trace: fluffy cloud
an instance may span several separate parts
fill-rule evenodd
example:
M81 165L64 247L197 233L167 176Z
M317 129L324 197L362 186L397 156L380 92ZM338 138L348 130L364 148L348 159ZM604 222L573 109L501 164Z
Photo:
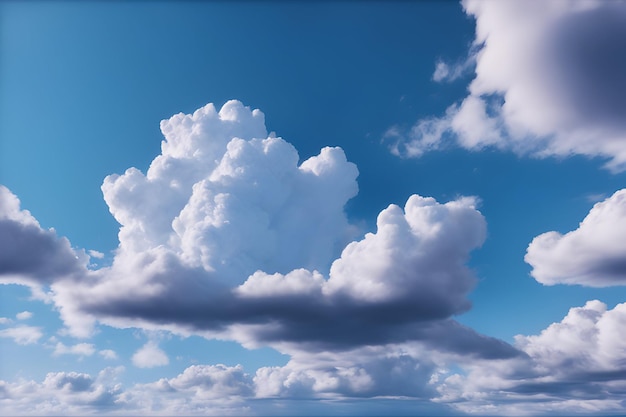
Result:
M132 361L134 365L140 368L150 368L167 365L169 363L169 359L166 353L158 347L157 343L150 341L132 355Z
M566 156L576 154L606 158L609 169L623 171L626 167L626 127L623 116L626 106L624 73L626 69L626 61L622 52L626 44L626 7L623 2L588 1L584 2L533 1L521 2L488 2L468 0L462 2L466 13L476 18L476 37L467 63L451 67L439 62L434 77L438 81L457 78L468 65L475 62L475 77L469 86L469 95L461 102L451 106L443 118L421 120L407 133L392 128L386 136L395 140L392 150L399 155L418 156L429 150L439 148L452 141L465 148L475 150L490 146L538 156Z
M457 374L448 377L438 388L441 395L438 400L466 412L497 415L578 414L593 412L607 414L623 413L623 393L626 388L626 364L623 359L626 345L621 335L626 324L626 304L620 304L610 311L606 305L598 301L589 301L585 306L572 308L562 321L551 325L536 336L516 336L516 346L527 355L501 361L479 361L468 367L469 372L464 376Z
M112 410L126 404L122 394L122 389L120 384L116 382L116 376L122 370L109 368L100 372L96 378L84 373L68 372L60 372L48 373L42 382L20 380L12 383L0 381L0 403L4 412L10 415L83 415L106 410Z
M518 350L503 342L481 335L451 319L471 307L467 297L476 281L466 264L471 252L485 241L486 226L476 198L464 197L442 204L431 198L412 195L403 207L392 204L379 214L375 231L355 240L358 230L347 221L343 206L358 192L356 166L348 161L340 148L325 148L317 155L301 162L295 149L288 142L266 133L263 114L231 100L218 111L210 104L189 115L177 115L161 123L164 138L161 155L156 157L145 175L134 167L105 179L102 189L111 212L120 223L119 246L110 266L88 270L86 255L79 260L66 241L40 228L28 213L19 209L17 198L5 192L16 230L53 243L72 257L59 259L69 264L68 271L45 279L31 272L29 285L44 284L69 330L76 336L90 336L98 322L122 328L133 327L234 340L250 347L269 345L294 358L286 368L266 369L255 378L277 383L276 396L305 395L394 395L394 391L424 399L433 391L426 387L438 367L421 356L445 355L460 358L507 358L519 355ZM150 341L133 355L133 364L143 367L165 365L169 358ZM315 364L311 351L344 355L332 365ZM405 367L412 369L397 377L406 383L397 385L388 370ZM80 353L77 347L57 346L60 353ZM364 345L376 350L377 354L365 355ZM377 360L386 349L394 354ZM27 276L25 272L16 267L14 275ZM33 226L33 234L24 228L25 223ZM401 353L401 349L412 349L416 354ZM93 346L82 354L96 352Z
M577 229L563 235L554 231L545 233L535 237L528 247L525 259L533 268L531 275L538 281L547 285L560 284L576 284L595 287L602 287L614 285L626 285L626 214L626 189L618 191L607 199L594 205Z

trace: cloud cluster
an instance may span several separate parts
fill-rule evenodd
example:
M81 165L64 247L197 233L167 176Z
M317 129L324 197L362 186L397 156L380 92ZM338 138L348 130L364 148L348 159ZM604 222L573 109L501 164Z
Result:
M414 194L403 207L391 205L378 215L376 231L350 243L356 229L347 222L343 206L357 191L357 170L340 148L323 148L319 154L301 162L295 149L289 143L265 132L263 113L231 100L218 111L210 104L189 115L180 114L160 123L165 137L161 154L155 158L145 176L135 168L106 178L102 187L106 202L120 224L119 245L111 266L91 271L67 242L42 230L8 190L3 191L11 215L16 229L30 223L39 240L49 240L70 266L54 280L25 271L32 281L49 287L49 293L71 333L88 337L97 321L115 326L150 328L236 340L248 346L271 345L285 351L322 348L349 349L365 344L378 345L416 341L444 351L459 351L459 342L471 354L493 357L516 355L516 351L506 344L479 335L453 321L450 316L466 311L470 305L466 297L476 281L465 264L471 251L481 245L485 237L485 223L474 198L464 197L444 204ZM38 254L38 245L23 250L31 254L30 268L42 268L48 253ZM150 347L136 358L139 366L154 366L147 353Z
M533 268L531 274L537 281L547 285L562 284L575 284L594 287L603 287L615 285L626 285L626 214L626 189L621 189L604 201L596 203L576 230L569 232L564 235L554 231L545 233L535 237L528 247L525 259Z
M587 302L583 307L572 308L562 321L549 326L536 336L516 336L516 346L527 355L500 361L479 361L467 367L469 372L465 375L457 374L447 377L438 388L441 395L437 400L452 405L462 411L478 414L510 415L561 414L580 414L593 412L607 414L623 413L623 394L626 387L626 363L623 358L626 344L621 336L626 320L626 304L620 304L610 311L604 303L595 300Z
M266 132L262 113L231 100L218 111L210 104L189 115L177 115L160 124L164 135L161 154L155 158L145 175L134 167L105 179L102 189L111 212L120 223L119 244L111 266L89 270L89 257L49 231L43 230L8 190L3 189L3 214L15 230L37 241L22 248L30 262L6 271L11 281L37 286L54 302L69 331L75 336L90 337L96 324L169 331L238 341L248 347L271 346L293 357L283 368L262 368L257 375L243 378L242 371L193 368L176 380L161 383L166 392L192 390L183 381L197 371L210 380L215 375L236 374L249 391L264 397L366 396L395 395L428 399L434 392L428 383L440 367L427 357L488 358L495 359L515 357L521 353L504 342L478 334L451 319L471 307L467 297L476 280L466 265L471 251L483 244L487 228L474 197L462 197L444 204L426 196L412 195L403 207L393 204L378 214L376 230L356 240L357 230L345 219L344 204L357 193L357 170L340 148L323 148L319 154L301 162L292 145ZM150 367L168 364L168 356L153 342L149 342L131 358L137 367ZM72 346L57 345L54 352L93 355L96 347L85 343ZM326 352L328 360L320 363L311 353ZM54 269L49 263L50 253L58 254ZM205 391L192 394L205 398Z
M107 368L99 373L95 378L87 374L74 372L56 372L48 373L42 382L21 380L11 383L0 381L0 403L4 412L10 415L82 415L116 409L127 404L123 397L122 386L115 379L122 369Z
M429 150L441 148L451 141L467 149L476 150L491 147L540 156L566 156L577 154L608 159L607 168L618 171L626 170L626 125L623 117L626 107L624 72L626 67L623 51L626 46L626 7L623 2L588 1L584 2L533 1L521 2L487 2L467 0L462 2L466 13L476 19L476 37L467 62L454 66L438 63L434 78L439 81L456 78L471 64L475 63L475 77L469 85L469 94L462 102L452 105L443 117L420 120L408 133L393 129L386 135L395 142L391 149L400 156L418 156Z

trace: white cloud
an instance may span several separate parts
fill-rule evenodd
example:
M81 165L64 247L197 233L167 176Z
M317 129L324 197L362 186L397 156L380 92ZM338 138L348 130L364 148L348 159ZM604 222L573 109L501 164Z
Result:
M64 355L68 354L80 356L92 356L96 351L96 350L93 344L83 343L79 343L71 346L67 346L58 341L54 348L53 355L57 356L60 355Z
M618 191L605 200L594 205L577 229L563 235L554 231L545 233L535 237L528 247L525 259L533 268L531 275L538 281L546 285L563 284L575 284L596 287L604 287L614 285L626 285L626 214L626 189Z
M94 250L89 250L88 252L89 256L98 259L103 259L105 255L104 254L104 253Z
M105 350L101 350L97 353L100 355L105 359L110 360L114 360L118 358L118 356L116 352L110 349L103 349Z
M409 386L417 398L425 398L431 375L431 364L417 355L398 353L400 344L434 355L474 358L506 358L520 353L504 342L478 334L451 319L471 307L467 296L476 281L466 264L471 252L485 240L486 225L474 197L464 197L445 203L413 194L403 207L391 205L379 214L375 231L355 240L356 229L347 221L343 206L357 193L357 169L339 148L323 148L319 154L299 163L299 155L289 143L266 133L262 113L231 100L219 112L210 104L190 115L177 115L162 123L162 154L156 157L145 175L135 168L106 178L102 187L109 209L120 223L119 244L111 266L88 270L86 260L69 259L71 274L43 280L35 273L30 283L45 283L64 322L74 336L91 336L97 322L123 328L132 327L238 341L248 347L271 346L297 358L287 368L267 370L270 380L296 378L306 395L393 395ZM166 354L151 340L133 355L133 363L140 367L162 366L170 362ZM335 360L333 367L319 365L309 353L318 352L352 352L355 359L347 366L348 355ZM394 383L386 368L401 370L402 366L420 367L415 375L410 371L399 380L414 378L416 385ZM58 343L56 353L95 354L95 346L83 343L70 347ZM397 353L381 362L359 350L364 347ZM23 215L16 198L9 193L14 215ZM38 228L38 239L50 241ZM279 394L296 392L291 388Z
M516 346L527 355L501 361L479 361L468 366L466 375L455 374L446 378L438 388L440 395L438 401L449 404L465 412L494 415L583 414L590 413L613 414L623 412L623 393L625 388L626 364L624 357L626 343L621 336L626 328L626 304L620 304L610 311L604 303L595 300L587 302L583 307L572 308L562 321L551 324L538 335L528 336L516 336Z
M2 405L2 411L8 415L83 415L126 407L130 407L123 395L122 387L116 380L118 374L122 372L123 368L107 368L99 373L95 378L87 374L72 372L49 372L41 383L33 381L19 380L15 382L0 381L0 401Z
M445 116L418 121L412 131L395 135L392 151L405 156L420 156L415 150L437 149L452 141L467 149L476 150L489 146L537 156L567 156L576 154L607 159L607 168L618 171L626 170L626 124L623 117L626 105L624 74L626 62L621 52L626 45L626 5L622 2L587 1L583 2L536 1L514 2L490 2L467 0L462 3L466 13L476 18L476 36L468 62L475 62L475 77L469 86L469 94L461 103L450 106ZM461 66L451 67L439 61L434 76L435 81L452 80L459 76ZM438 129L423 129L427 125Z
M10 324L14 321L12 319L5 317L0 317L0 324Z
M150 368L162 366L169 364L169 359L166 353L157 346L156 342L150 341L134 353L131 360L135 366L141 368Z
M16 318L19 320L25 320L30 319L33 315L33 313L28 311L24 311L16 314Z
M24 345L37 343L37 342L43 335L41 327L26 326L22 325L17 327L8 328L0 330L0 337L13 339L17 344Z

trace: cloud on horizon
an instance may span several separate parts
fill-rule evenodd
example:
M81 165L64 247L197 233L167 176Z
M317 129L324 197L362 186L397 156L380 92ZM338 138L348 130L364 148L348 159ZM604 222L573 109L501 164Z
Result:
M538 157L582 155L607 159L606 167L614 171L626 171L626 125L623 116L626 110L625 82L626 62L623 51L626 46L626 5L622 2L589 1L585 2L488 2L468 0L462 2L465 12L476 19L476 36L466 61L455 65L438 62L434 76L434 81L451 81L460 77L475 63L475 76L468 87L469 95L459 103L452 104L443 116L420 119L408 132L395 126L384 135L392 144L393 153L406 157L418 157L424 153L454 144L469 150L494 148Z

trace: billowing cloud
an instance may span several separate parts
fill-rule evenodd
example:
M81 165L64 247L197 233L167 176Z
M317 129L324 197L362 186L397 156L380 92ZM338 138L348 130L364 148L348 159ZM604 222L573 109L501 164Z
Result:
M74 372L58 372L48 373L42 382L20 380L12 383L0 381L0 401L4 413L12 415L82 415L111 410L128 405L122 395L122 386L116 381L116 377L123 369L107 368L99 373L95 378L87 374Z
M437 401L448 403L465 412L500 415L575 414L590 413L623 414L623 394L626 387L626 362L624 358L626 343L621 336L626 322L626 304L620 304L610 311L602 301L588 301L583 307L572 308L561 322L553 323L538 335L530 336L516 336L516 346L527 355L501 361L479 361L469 366L467 375L456 374L448 377L438 388L441 395Z
M34 276L28 283L44 284L71 334L90 337L97 322L121 328L133 327L239 341L246 347L271 346L293 357L285 368L267 369L253 378L275 381L275 396L327 396L340 395L361 396L394 395L394 390L416 398L428 398L434 391L426 386L439 368L427 357L503 359L517 356L521 352L503 342L477 333L452 319L471 308L467 296L477 281L466 265L472 250L483 244L487 228L475 197L461 197L445 203L413 194L402 207L392 204L379 214L375 230L358 239L357 229L345 218L344 206L357 192L357 167L348 161L340 148L323 148L319 154L302 161L291 144L266 132L263 113L231 100L218 111L210 104L189 115L179 114L161 123L164 138L161 155L156 157L145 175L134 167L105 179L102 189L111 212L120 224L119 245L110 266L88 270L88 259L64 259L70 265L69 272L47 280ZM149 342L132 356L135 366L149 367L167 364L167 355L153 342ZM13 222L20 227L27 221L36 226L37 239L53 238L56 245L71 250L67 242L48 235L20 208L17 199L9 193L13 216L27 219ZM342 355L333 366L315 363L311 351ZM404 366L412 367L398 380L415 382L395 386L388 367L401 371ZM78 348L59 345L60 351L78 353ZM386 349L394 354L379 360L377 356ZM378 353L365 355L367 346Z
M554 231L545 233L535 237L528 247L525 259L533 268L531 274L537 281L547 285L562 284L575 284L596 287L604 287L614 285L626 285L626 214L626 189L618 191L605 200L594 205L577 229L563 235Z
M386 136L393 142L392 150L399 155L418 156L426 151L440 148L452 142L472 151L490 147L538 156L566 156L577 154L608 159L607 168L618 171L626 170L626 126L623 115L626 110L625 82L626 62L623 51L626 46L626 5L622 2L589 1L583 2L534 1L516 2L490 2L467 0L462 2L466 13L476 19L476 37L467 63L475 63L475 77L469 85L469 95L462 101L451 106L443 117L419 120L409 132L391 129ZM434 75L435 80L455 79L468 64L451 66L439 62Z
M152 368L169 364L169 359L166 353L153 341L150 341L133 354L132 361L134 365L140 368Z

